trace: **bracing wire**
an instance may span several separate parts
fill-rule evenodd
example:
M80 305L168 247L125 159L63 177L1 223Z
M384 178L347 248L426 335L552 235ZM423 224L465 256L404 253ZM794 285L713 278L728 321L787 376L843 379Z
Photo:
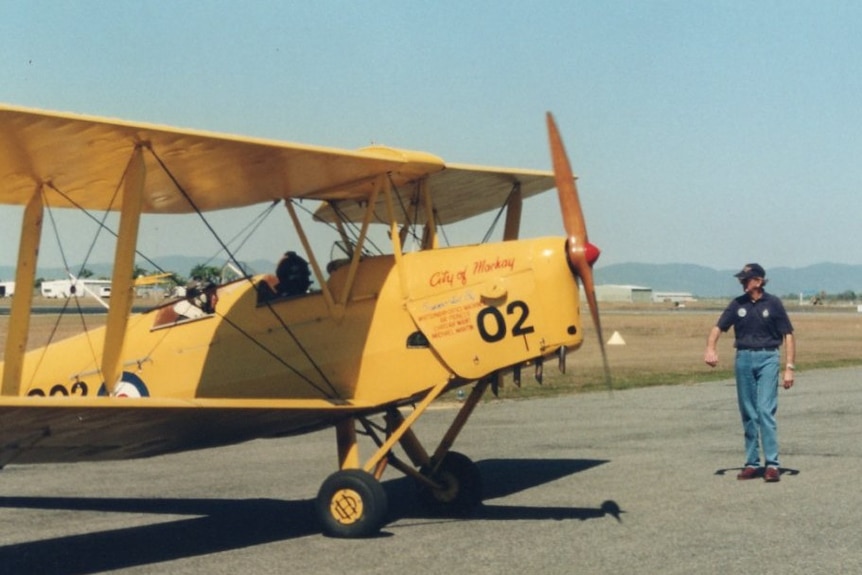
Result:
M348 218L338 206L336 203L330 203L330 206L335 214L349 232L351 233L354 246L357 244L360 233L355 223ZM365 244L371 247L378 255L382 255L384 253L382 249L374 243L372 239L366 236ZM336 228L332 224L328 224L332 229Z
M49 187L81 210L99 225L78 273L74 277L79 278L88 262L99 236L100 229L110 230L105 223L108 213L107 209L101 221L75 202L50 182ZM46 208L51 227L66 273L71 275L71 271L59 233L59 229L47 195L43 189L42 194L43 204ZM48 347L56 335L62 320L65 316L72 297L66 299L49 334L47 342L43 347L43 352L38 359L29 385L32 385L33 380L38 372ZM77 310L90 352L94 364L98 365L97 355L91 339L85 316L76 295L75 302ZM119 185L115 190L109 205L113 204L119 189Z
M101 228L115 238L117 238L118 234L104 223L104 219L100 220L73 199L67 194L53 185L54 184L49 184L50 188L61 196L81 212L96 223ZM136 255L143 259L157 271L160 272L166 272L156 263L139 250L136 250Z
M435 216L435 222L437 230L441 233L445 242L448 247L452 245L446 233L446 230L442 222L439 218L439 213L438 215L435 210L434 218Z
M281 201L280 199L272 201L268 206L230 239L225 243L228 245L234 244L241 236L245 235L233 251L237 254L248 241L257 231ZM223 253L224 249L220 249L205 261L203 265L207 265L218 257Z
M177 189L227 255L230 261L240 270L241 266L234 254L215 230L199 208L161 158L152 148L148 146L148 150ZM338 392L332 383L299 339L268 301L267 307L278 321L283 329L306 358L329 388L334 396L338 397ZM250 341L264 350L286 368L291 370L320 392L326 395L328 394L306 376L291 366L278 355L245 331L222 315L224 320ZM246 278L251 284L252 278Z
M515 184L510 191L505 200L498 210L494 218L481 242L483 244L489 241L491 236L497 225L509 201L518 188L518 184Z
M325 396L337 395L337 391L292 331L272 307L268 305L271 311L326 383L331 391L327 391L289 364L282 358L224 315L218 314L223 320L285 367L307 382L312 387ZM104 231L117 238L118 234L105 223L110 210L106 210L101 219L96 217L67 194L49 182L48 187L57 193L98 225L98 229L89 247L81 268L83 272L93 252L100 232ZM240 267L234 254L221 239L170 171L154 151L149 149L159 164L201 219L210 232L233 263ZM253 235L280 200L275 200L248 225L229 241L232 243L241 235L251 229L241 243L240 248ZM49 216L65 269L69 272L69 266L59 235L58 227L46 198L44 202L48 209ZM49 336L48 345L53 340L59 327L59 323L69 307L69 299L67 299ZM136 250L136 254L146 261L156 270L164 272L160 266L141 252ZM109 204L113 205L128 170L128 164ZM75 300L85 333L87 325L81 305ZM94 362L98 365L95 350L89 336L87 339ZM37 367L33 372L35 377L42 358L37 361Z

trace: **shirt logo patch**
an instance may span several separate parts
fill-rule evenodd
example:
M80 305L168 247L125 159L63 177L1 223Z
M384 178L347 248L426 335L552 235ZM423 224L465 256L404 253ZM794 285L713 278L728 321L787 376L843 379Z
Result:
M747 310L743 308L739 308L737 313L740 318L742 318L746 316L747 314Z
M762 312L762 317L764 318L768 318L769 316L769 311L770 310L766 309Z

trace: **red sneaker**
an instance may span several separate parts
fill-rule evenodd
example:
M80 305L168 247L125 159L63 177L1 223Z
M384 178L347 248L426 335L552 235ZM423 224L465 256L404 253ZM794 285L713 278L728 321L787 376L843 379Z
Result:
M780 470L776 467L767 467L764 476L764 480L767 482L776 482L780 481Z
M756 478L760 476L760 468L747 466L745 467L738 473L737 478L739 480L747 480Z

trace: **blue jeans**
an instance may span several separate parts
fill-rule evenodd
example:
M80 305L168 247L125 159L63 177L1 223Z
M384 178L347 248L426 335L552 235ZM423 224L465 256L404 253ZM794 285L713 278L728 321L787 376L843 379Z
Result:
M776 414L778 405L778 392L780 361L779 351L765 351L737 350L735 364L738 402L744 431L746 456L746 466L756 467L760 465L760 453L759 448L761 441L766 466L779 466Z

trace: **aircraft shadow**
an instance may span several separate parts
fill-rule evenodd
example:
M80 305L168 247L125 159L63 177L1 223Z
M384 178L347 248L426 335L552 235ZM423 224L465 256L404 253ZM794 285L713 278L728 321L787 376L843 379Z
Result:
M58 510L115 513L183 515L187 517L152 524L10 544L0 547L0 573L85 574L152 564L307 536L320 532L316 522L308 519L314 516L314 500L236 499L155 499L48 497L0 497L0 508ZM499 498L568 476L606 462L597 460L494 460L480 461L487 500ZM485 520L562 519L583 520L611 515L619 519L619 509L614 502L607 501L597 508L531 507L484 505L471 517ZM393 513L389 520L432 517L416 501L414 483L405 477L384 482Z
M477 462L483 481L483 505L468 517L472 519L493 520L556 520L573 519L582 520L598 518L610 515L619 520L622 512L614 501L606 501L596 508L583 508L562 506L546 507L510 506L494 504L488 501L500 498L566 477L606 463L604 460L538 459L489 459ZM403 477L383 484L391 500L399 502L390 512L392 519L427 518L440 517L437 513L424 507L419 498L415 497L416 486L410 478Z

